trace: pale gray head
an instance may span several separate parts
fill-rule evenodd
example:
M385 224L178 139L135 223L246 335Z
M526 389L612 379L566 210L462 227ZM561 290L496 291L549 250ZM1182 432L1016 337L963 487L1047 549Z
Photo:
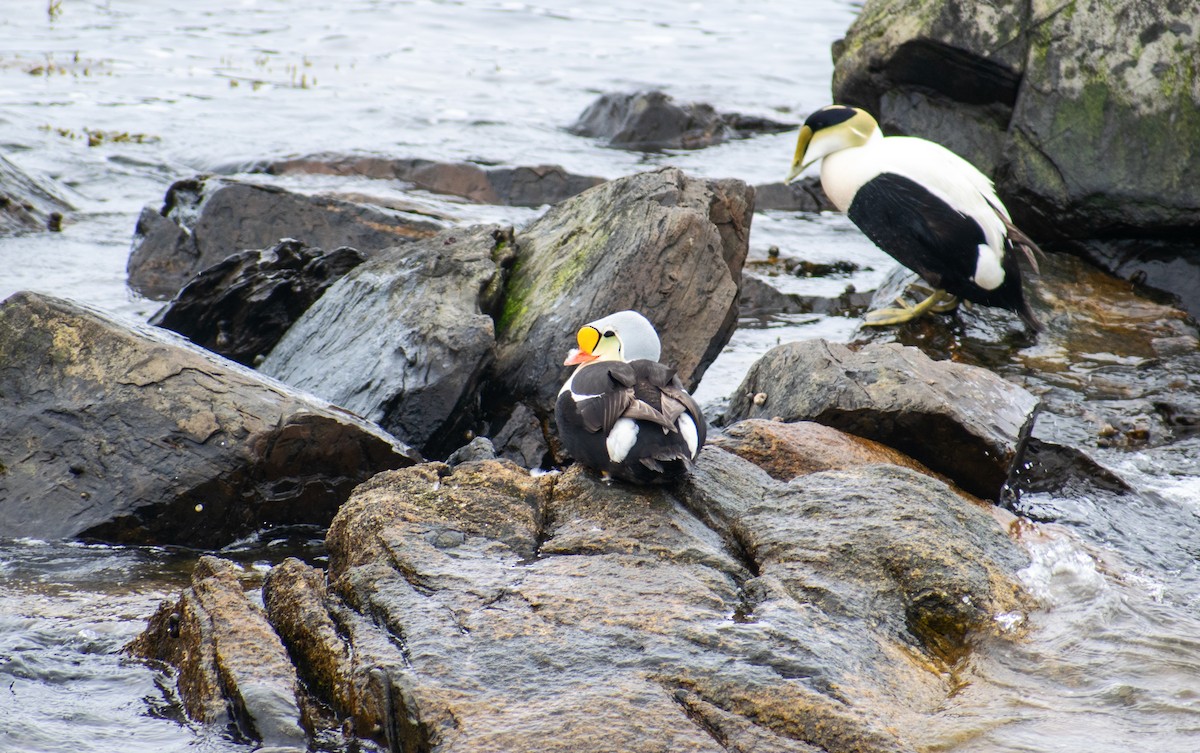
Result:
M611 314L584 325L577 334L578 349L572 349L564 365L571 365L603 360L631 361L641 359L658 361L661 354L660 340L652 324L642 314L629 310Z

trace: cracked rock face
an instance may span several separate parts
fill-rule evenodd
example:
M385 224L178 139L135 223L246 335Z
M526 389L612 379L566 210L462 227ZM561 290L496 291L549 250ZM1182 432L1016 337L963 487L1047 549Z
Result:
M938 715L955 686L952 670L982 636L1003 636L995 617L1027 608L1012 575L1026 559L987 510L927 475L887 464L811 473L792 483L777 481L747 461L710 446L689 481L669 490L606 484L579 468L535 478L506 460L424 465L381 474L359 488L338 515L327 537L331 565L327 574L291 559L271 572L265 594L268 612L311 690L359 735L404 752L648 750L697 751L915 751L938 730Z
M773 418L784 421L815 421L895 448L945 475L967 491L986 499L997 499L1019 463L1039 405L1037 397L983 368L946 361L934 361L916 348L890 344L870 344L857 351L818 339L784 344L771 350L753 365L731 399L725 421L749 418Z
M306 746L297 676L281 640L258 607L251 602L238 578L237 568L226 560L204 555L193 572L190 585L175 602L164 602L149 622L148 629L125 649L131 655L170 663L179 670L177 680L188 716L196 720L236 730L240 736L264 741L266 745L303 750Z
M295 391L153 327L129 325L77 304L33 293L18 293L0 304L0 462L0 528L6 536L54 539L81 537L126 543L214 547L271 525L327 522L354 486L380 470L411 465L419 456L374 426L313 397Z
M512 229L483 225L444 231L429 239L389 249L346 274L298 319L259 367L263 373L315 394L372 421L430 457L443 457L469 440L466 433L478 417L477 390L483 372L491 362L495 339L493 319L505 268L513 257Z

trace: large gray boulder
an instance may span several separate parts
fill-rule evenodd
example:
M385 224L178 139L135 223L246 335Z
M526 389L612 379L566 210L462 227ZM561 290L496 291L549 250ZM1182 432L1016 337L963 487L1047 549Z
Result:
M1196 315L1200 273L1200 94L1194 58L1200 42L1200 7L1193 3L1147 3L1140 0L1112 0L1058 5L984 2L946 3L933 0L869 0L835 52L834 99L866 107L880 117L885 132L923 136L947 145L996 178L998 189L1021 225L1037 239L1082 243L1085 253L1127 276L1137 276L1178 294Z
M499 302L504 267L511 263L513 244L511 230L493 225L443 231L440 235L381 252L343 277L301 316L260 365L261 372L318 395L374 422L428 456L443 457L469 440L466 433L478 418L478 385L491 360L495 341L493 317Z
M438 223L374 205L351 202L333 197L304 195L277 187L204 177L179 181L170 187L160 209L144 208L137 222L127 269L130 287L142 294L158 300L170 299L195 274L240 251L270 248L284 238L296 239L307 245L329 250L348 245L369 257L378 250L435 234L443 227Z
M782 483L740 458L709 447L689 481L672 489L607 484L579 468L538 478L505 461L430 464L381 474L359 488L329 529L327 574L291 559L271 572L264 596L269 616L297 664L306 686L350 723L345 727L392 750L481 751L570 751L649 750L782 753L914 751L953 736L953 725L939 726L941 710L958 685L953 671L973 650L1007 640L1006 624L1018 623L1030 605L1012 575L1028 561L988 511L929 476L886 464L807 474L801 483Z
M671 167L609 181L558 205L517 235L517 259L507 283L497 328L498 338L494 380L502 391L527 403L540 418L548 417L567 370L561 365L582 324L616 311L635 308L657 327L663 344L662 361L676 367L683 382L693 388L730 338L736 325L741 272L747 254L754 190L740 181L694 179Z
M965 490L986 499L997 499L1019 463L1038 408L1038 399L1020 387L978 367L931 359L918 349L894 344L868 345L857 351L818 339L778 345L754 364L732 397L725 419L730 422L747 418L773 418L784 421L814 421L885 444L946 475Z
M408 466L420 458L414 452L374 426L307 394L303 394L190 344L158 328L122 323L91 309L61 299L19 292L0 304L0 532L7 537L32 537L50 540L77 537L128 543L216 547L271 525L326 524L354 486L382 469Z

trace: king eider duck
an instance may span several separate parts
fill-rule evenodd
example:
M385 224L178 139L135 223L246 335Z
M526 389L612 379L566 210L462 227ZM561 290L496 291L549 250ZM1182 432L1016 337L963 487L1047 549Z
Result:
M878 326L906 322L931 310L948 311L961 299L1012 310L1034 331L1041 330L1024 297L1016 251L1025 254L1036 272L1035 244L1013 224L990 179L964 159L939 144L915 137L884 137L875 119L864 110L832 104L813 113L802 126L787 183L795 180L807 166L823 158L820 175L822 187L834 205L851 219L877 246L925 280L935 292L915 307L898 300L902 308L888 308L868 313L863 324Z
M659 362L661 343L652 323L635 311L621 311L584 325L577 333L578 348L571 350L564 364L577 366L558 393L555 411L559 435L566 452L587 467L616 478L637 483L669 482L687 473L706 439L705 421L700 409L677 377L675 370Z

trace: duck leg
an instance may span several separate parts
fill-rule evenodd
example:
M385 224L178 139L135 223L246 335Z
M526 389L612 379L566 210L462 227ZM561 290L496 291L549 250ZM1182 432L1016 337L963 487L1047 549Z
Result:
M863 326L885 326L905 323L932 311L941 313L953 310L958 304L958 299L942 290L935 290L932 294L916 305L910 305L900 297L895 300L900 305L895 308L884 308L869 312L864 316Z

